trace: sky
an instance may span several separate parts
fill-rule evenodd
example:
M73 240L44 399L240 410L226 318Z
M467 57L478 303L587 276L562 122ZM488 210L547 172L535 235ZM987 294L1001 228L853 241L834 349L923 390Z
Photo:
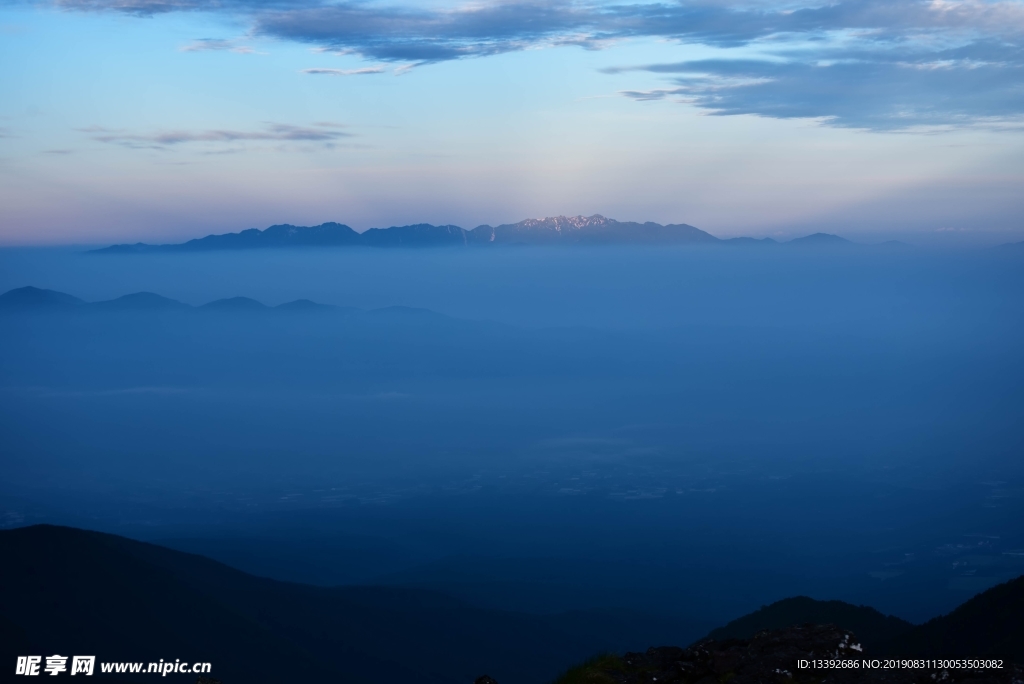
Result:
M620 220L689 223L721 237L748 235L785 239L821 230L868 242L894 238L921 244L996 244L1024 239L1024 2L1016 0L816 1L735 0L604 2L550 0L451 2L444 0L0 0L0 245L99 244L118 241L170 241L279 223L343 222L357 229L424 222L472 227L546 216L599 213Z

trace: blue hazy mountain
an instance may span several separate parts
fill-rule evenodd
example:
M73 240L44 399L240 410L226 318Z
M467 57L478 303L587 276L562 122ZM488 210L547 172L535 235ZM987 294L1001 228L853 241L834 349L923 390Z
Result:
M809 235L791 240L786 244L804 246L830 246L847 245L852 244L849 240L833 234L819 232Z
M336 311L338 307L314 302L307 299L300 299L278 305L274 308L280 311L297 312L323 312Z
M90 305L94 310L109 311L170 311L191 308L187 304L149 292L140 292L130 294L111 300L96 302Z
M51 290L38 288L31 286L27 286L9 291L0 296L0 309L11 311L46 311L75 309L86 304L83 300L68 294Z
M419 224L386 228L372 228L360 234L344 224L330 223L309 227L277 224L264 230L250 229L235 233L213 235L179 244L151 245L141 243L116 245L94 251L106 253L169 252L312 246L422 247L504 244L552 245L557 244L696 244L720 242L714 236L686 224L661 225L656 223L621 222L598 215L523 220L514 224L505 224L495 227L484 225L468 230L452 225Z
M224 312L246 312L261 311L269 308L264 304L253 299L245 297L233 297L212 301L199 308L206 310Z

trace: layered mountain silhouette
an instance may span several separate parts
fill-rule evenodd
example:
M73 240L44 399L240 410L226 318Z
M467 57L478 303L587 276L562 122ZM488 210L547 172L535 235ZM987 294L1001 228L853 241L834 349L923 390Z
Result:
M182 252L291 247L344 246L405 247L516 245L658 245L736 243L777 244L771 239L738 238L725 241L690 225L626 222L621 222L595 214L589 217L579 216L569 217L563 216L524 220L517 223L496 226L484 225L468 230L452 225L419 224L386 228L372 228L360 233L346 225L332 222L306 227L285 224L272 226L264 230L250 229L239 232L208 236L177 244L154 245L142 243L115 245L93 251L103 253ZM798 240L815 245L835 245L849 242L837 236L818 233Z
M569 664L614 643L625 622L616 616L584 613L539 616L478 608L432 591L398 587L315 587L254 577L209 559L111 535L64 527L39 525L0 532L0 631L4 659L35 653L90 654L102 661L156 661L167 657L213 662L215 676L225 682L330 682L423 683L470 682L486 671L505 684L549 681ZM721 660L740 673L760 672L761 661L820 643L844 643L854 656L889 654L898 656L1024 658L1024 576L984 592L951 613L917 627L867 608L800 597L775 603L709 634L719 646L661 649L591 662L585 669L674 667L673 663L693 659L694 667L715 668L722 663L700 656L700 651L736 652L736 658ZM763 632L767 627L828 621L831 627L783 627L781 632ZM761 648L736 648L736 634Z

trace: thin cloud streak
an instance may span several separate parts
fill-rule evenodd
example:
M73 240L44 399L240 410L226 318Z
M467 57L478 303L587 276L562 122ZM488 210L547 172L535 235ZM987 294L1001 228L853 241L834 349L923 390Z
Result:
M223 39L201 38L203 39L196 39L178 49L183 52L228 51L239 54L258 54L256 50L249 46L237 44L235 41Z
M220 129L201 131L167 131L149 134L141 134L95 127L80 130L89 134L92 139L99 142L114 144L134 148L160 149L190 143L231 143L251 141L282 141L330 143L339 139L353 137L351 133L336 129L336 124L307 127L284 124L271 124L261 131L243 131Z
M366 67L368 68L348 69L322 68L310 68L301 70L300 73L315 75L346 76L363 75L378 74L387 71L382 67Z

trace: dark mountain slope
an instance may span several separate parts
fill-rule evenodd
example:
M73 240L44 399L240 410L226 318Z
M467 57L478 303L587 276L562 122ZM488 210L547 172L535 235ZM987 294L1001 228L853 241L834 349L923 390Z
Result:
M558 618L478 609L435 592L397 587L345 587L331 589L284 583L251 576L205 558L105 534L45 525L0 531L0 628L29 652L96 654L99 660L155 661L167 657L213 662L215 676L226 682L300 682L451 683L471 681L487 668L508 683L546 681L569 664L608 645L597 640L583 640L557 628Z
M892 639L912 629L912 624L894 616L887 616L872 608L865 606L856 606L840 601L819 601L803 596L781 600L735 620L709 633L707 638L718 640L731 639L751 639L757 632L768 629L778 629L798 624L832 624L855 633L866 646L872 647Z
M893 639L885 648L889 653L929 657L999 657L1024 663L1024 575L1013 580L996 586L972 598L947 615L940 616Z
M0 603L3 621L15 626L35 653L95 654L99 660L152 661L170 657L212 662L218 673L238 681L269 682L280 681L273 674L291 671L326 682L332 670L315 662L306 651L279 637L247 615L238 614L212 596L193 589L167 571L131 552L115 537L66 528L43 526L0 532Z

